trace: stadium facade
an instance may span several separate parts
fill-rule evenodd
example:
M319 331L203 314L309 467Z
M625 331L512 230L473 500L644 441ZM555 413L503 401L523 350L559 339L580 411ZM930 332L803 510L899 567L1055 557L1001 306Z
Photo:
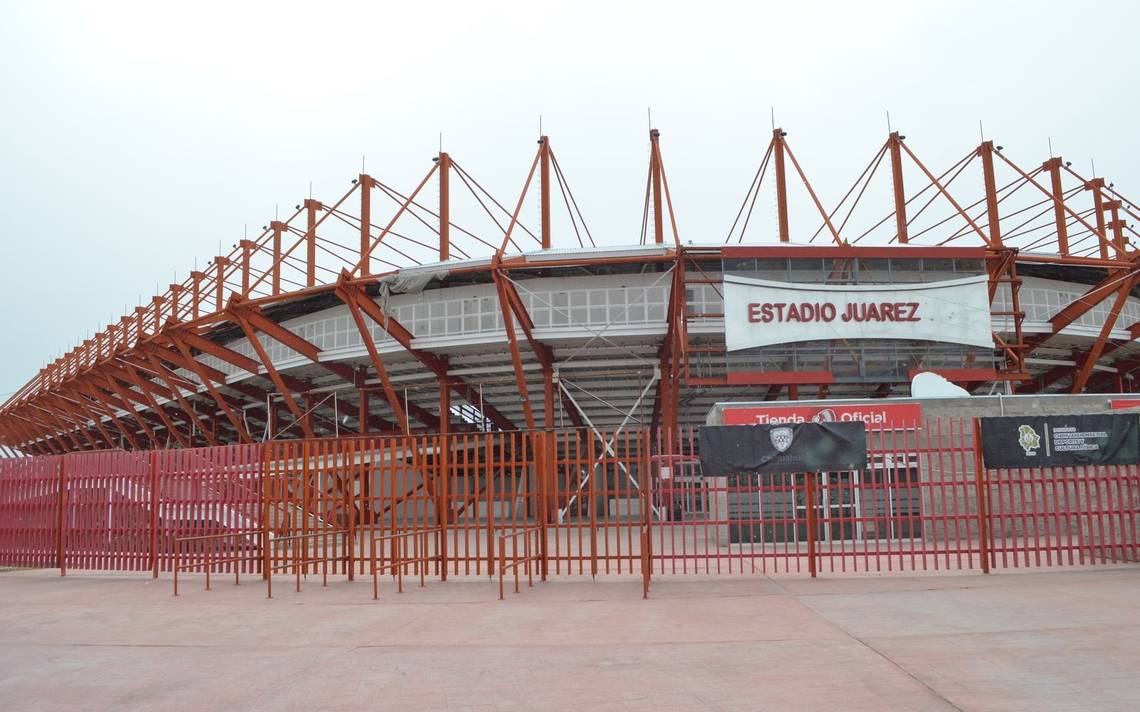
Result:
M548 138L541 138L518 201L498 202L454 157L440 152L419 184L405 194L364 173L333 203L306 198L287 219L270 221L256 239L244 241L43 369L0 408L0 444L16 453L51 454L84 450L173 448L364 434L650 427L664 456L679 451L673 435L681 426L702 424L716 403L814 399L867 399L908 395L914 375L931 370L974 394L1129 392L1139 366L1140 299L1133 205L1106 179L1084 177L1056 156L1026 171L986 140L938 176L919 159L897 132L890 135L838 205L825 207L780 129L776 129L726 239L716 244L679 233L657 132L652 132L640 239L623 246L596 246ZM760 193L774 192L776 226L768 240L748 231ZM792 225L795 200L806 204L815 234ZM874 219L853 227L877 189L883 196Z

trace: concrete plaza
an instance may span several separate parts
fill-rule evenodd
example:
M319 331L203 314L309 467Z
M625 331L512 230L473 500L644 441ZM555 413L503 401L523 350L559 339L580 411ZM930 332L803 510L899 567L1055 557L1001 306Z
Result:
M319 576L296 594L285 577L275 583L274 600L265 600L263 583L252 577L237 587L220 575L207 593L198 577L188 577L181 596L172 598L170 580L127 575L14 571L0 573L0 701L9 710L555 710L763 710L824 709L847 710L1133 710L1140 700L1140 567L1109 567L975 575L796 578L754 576L655 580L649 601L641 600L641 579L553 580L497 601L498 585L481 578L412 584L400 595L385 581L379 602L373 602L368 578L321 587Z

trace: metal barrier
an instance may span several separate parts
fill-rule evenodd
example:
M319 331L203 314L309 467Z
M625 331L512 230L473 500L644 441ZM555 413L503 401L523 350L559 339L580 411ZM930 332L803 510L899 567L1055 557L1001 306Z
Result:
M413 567L413 574L418 573L421 587L425 585L426 570L429 563L436 562L438 570L446 567L446 560L441 554L429 555L429 535L441 536L440 528L431 528L384 535L371 538L371 572L373 584L373 600L379 600L379 574L386 570L390 570L396 579L399 593L403 592L402 585L404 570L409 565ZM410 539L412 543L412 556L406 556L406 543ZM384 555L384 542L389 543L390 557Z
M533 587L533 568L539 568L542 561L542 550L538 538L545 535L542 527L534 526L499 534L499 564L498 569L499 599L504 600L504 579L506 571L510 569L514 574L514 593L520 593L519 567L525 567L528 587ZM511 541L511 557L509 563L506 554L506 541ZM523 542L523 551L520 557L518 543L521 538ZM545 575L541 575L541 580L545 580Z
M231 532L223 534L176 538L174 542L173 595L178 597L179 583L179 573L202 567L205 573L205 590L211 590L211 573L214 565L219 564L254 562L259 564L263 558L261 540L263 532L258 530ZM239 540L255 536L258 540L257 552L254 556L214 559L213 542L220 540ZM191 542L206 542L204 561L183 564L183 545ZM240 585L241 566L233 566L235 585Z
M189 571L187 546L215 546L209 574L261 574L269 580L285 569L300 579L308 574L363 575L378 563L374 542L405 565L384 561L378 574L432 568L440 576L500 576L505 594L506 576L641 575L644 597L654 576L745 574L833 575L854 572L988 571L1006 568L1101 565L1140 560L1140 466L995 470L982 468L973 419L932 420L868 429L868 464L862 471L714 476L702 473L695 429L681 432L666 454L644 428L462 433L311 440L140 453L96 452L0 461L0 565L135 571ZM260 531L263 560L218 553L217 542Z
M296 577L295 592L301 592L302 568L307 575L309 565L321 564L322 586L327 586L329 562L346 560L351 564L352 556L348 530L330 530L304 534L270 538L264 552L265 560L263 568L267 585L267 598L272 598L272 584L274 570L293 568ZM307 553L307 548L291 547L294 553L292 561L282 564L274 564L276 547L283 543L297 541L306 543L311 539L322 539L321 555L310 558ZM342 557L337 557L336 545L337 537L341 537L342 545ZM334 546L330 558L327 543L329 535L333 537Z

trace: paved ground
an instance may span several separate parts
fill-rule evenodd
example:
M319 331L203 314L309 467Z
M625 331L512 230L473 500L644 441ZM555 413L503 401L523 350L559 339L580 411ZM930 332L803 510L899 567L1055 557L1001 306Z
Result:
M1140 694L1140 567L972 576L804 579L734 578L657 581L649 601L640 600L640 581L552 581L499 603L495 586L485 581L448 581L398 595L388 587L374 604L366 581L309 586L297 595L283 581L270 602L259 582L202 591L192 584L175 600L168 580L77 574L63 580L48 572L0 572L0 704L10 710L242 710L407 709L545 710L960 709L971 710L1136 709Z

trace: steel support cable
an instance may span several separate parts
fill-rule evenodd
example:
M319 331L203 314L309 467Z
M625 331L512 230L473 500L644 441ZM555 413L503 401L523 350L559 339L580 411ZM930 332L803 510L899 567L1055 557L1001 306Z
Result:
M750 223L758 197L761 193L763 182L767 172L767 167L770 161L773 150L771 142L754 179L754 189L750 188L751 194L751 200L748 204L748 209L744 216L744 220L737 240L737 244L742 244L746 234L747 228ZM735 220L734 225L730 230L729 240L731 238L731 232L735 227ZM748 201L747 193L744 200ZM737 218L739 219L739 210Z
M1050 240L1058 235L1055 221L1049 221L1044 224L1034 228L1023 231L1018 236L1039 230L1048 228L1052 228L1051 232L1029 244L1021 249L1029 250L1044 244L1048 244ZM1066 230L1077 225L1079 221L1075 218L1065 222ZM1090 232L1096 235L1095 230L1086 227L1086 229L1076 234L1083 235ZM1091 214L1094 210L1090 209L1080 216L1085 217Z
M640 236L640 245L647 245L648 232L649 214L650 210L651 194L652 161L651 159L647 174L645 196L643 206L643 211Z
M451 166L459 173L466 178L465 183L469 180L485 196L509 218L514 214L504 207L469 173L456 162L452 159ZM516 220L516 225L539 244L541 245L541 239L528 229L521 220ZM476 191L472 190L473 194Z
M1131 211L1135 207L1136 203L1126 198L1115 190L1112 186L1105 186L1104 190L1111 194L1113 197L1121 202L1125 213L1134 219L1140 219L1140 215L1137 214ZM1136 235L1135 231L1132 232Z
M465 171L463 171L453 162L451 167L456 168L456 173L483 210L500 231L506 234L506 229L498 220L482 199L465 175ZM515 240L512 235L510 238L510 244L514 246L517 251L522 252L522 249ZM480 238L476 238L492 249L493 252L498 253L498 248L492 244L485 242Z
M1127 215L1131 216L1134 219L1140 219L1140 215L1132 212L1132 208L1135 206L1135 202L1128 199L1115 190L1112 185L1105 184L1101 189L1109 193L1122 203L1122 207ZM1090 182L1074 171L1068 166L1062 165L1063 169L1084 183ZM1130 228L1126 228L1134 234L1138 234Z
M841 233L852 216L855 208L870 185L873 178L886 154L886 147L884 146L879 155L870 173L859 192L856 196L844 219L837 229ZM824 226L821 225L816 234L817 236ZM845 202L847 196L844 199ZM837 212L839 206L836 209Z
M1027 184L1023 179L1018 178L995 190L995 195L1000 195L1011 187L1017 184L1014 188L996 200L998 206ZM969 222L941 242L937 243L938 247L951 241L965 236L971 229ZM953 219L957 213L951 213L948 217L939 222L920 231L918 235L923 234ZM988 198L984 197L965 207L962 211L967 212L986 202ZM975 223L988 215L988 207L973 217ZM999 217L999 221L1017 214L1033 207L1029 206L1018 211ZM981 228L989 228L988 220L984 223L978 223Z
M487 246L494 247L474 233L454 223L449 221L449 226L459 232L482 242ZM395 198L399 199L407 202L407 198L402 193L379 181L376 181L377 186ZM427 207L415 201L411 201L411 205L417 207L438 220L440 215ZM418 214L412 213L426 226L438 235L438 230L428 221L423 220ZM455 167L454 160L451 167Z
M746 206L748 206L748 215L750 216L764 176L768 162L773 150L772 143L769 142L767 149L744 197L728 233L724 244L730 243L742 216L744 215ZM742 241L747 227L748 219L746 218L742 227L738 244Z
M576 199L561 168L556 156L551 149L550 156L560 182L565 186L565 190L569 195L571 203L592 246L597 247L596 243L593 238L585 219L576 201Z
M581 248L585 247L571 205L572 196L567 196L567 187L559 169L556 161L552 152L550 152L551 161L555 169L555 177L564 201L572 227ZM596 247L591 236L590 236L591 245ZM585 228L585 224L583 219L583 228ZM588 237L589 235L588 229L586 229Z
M577 384L564 378L560 377L559 382L574 387L590 398L597 401L610 408L616 412L624 416L631 411L620 407L606 400ZM632 415L630 419L639 424L644 421Z
M316 243L315 247L329 255L344 262L346 266L353 267L357 264L347 259L341 255L328 249L323 243L326 240L322 239ZM399 266L381 259L376 259L383 264L387 264L395 269L400 269Z
M558 172L557 165L553 159L553 154L551 154L552 163L554 163L555 169L555 176L566 207L571 224L581 248L584 248L584 244L574 216L573 210L571 208L565 185ZM593 244L592 237L591 244Z
M1034 221L1042 218L1053 210L1052 204L1041 210L1034 216L1020 225L1009 235L1012 237L1019 237L1048 228L1052 228L1055 231L1050 233L1046 237L1054 236L1056 229L1056 220L1051 218L1036 227L1021 229ZM1078 221L1074 218L1070 218L1065 221L1066 228L1076 225ZM1025 247L1024 249L1029 249L1038 244L1034 243ZM1045 202L1053 203L1052 199L1049 199ZM1085 213L1092 213L1091 209Z
M389 235L411 241L411 239L390 229L389 229L376 239L371 248L369 258L382 262L385 262L380 258L375 256L371 253L376 251L379 247L384 246L417 265L422 265L423 263L408 255L396 247L390 242L384 243L383 239ZM359 230L361 226L359 218L336 210L334 216L349 226ZM348 250L352 249L347 246L341 245L325 238L331 243Z
M908 227L914 223L938 198L944 191L948 192L949 186L962 174L972 161L974 157L972 154L941 186L941 190L937 190L916 213L907 220ZM956 215L962 217L961 211L950 214L951 218ZM967 214L966 218L969 223L970 219Z
M283 262L288 264L300 273L304 273L307 266L304 260L292 256L284 259ZM337 275L340 273L320 265L315 265L315 269L320 269L333 275ZM308 284L298 284L299 289L303 289L308 288Z
M1100 246L1099 240L1101 236L1094 230L1085 229L1079 232L1069 234L1070 241L1074 238L1081 238L1070 242L1070 252L1074 248L1094 237L1098 238L1098 242L1090 247L1083 248L1084 251L1095 251L1099 250Z
M320 237L316 242L316 246L332 254L334 254L327 248L323 246L329 244L347 252L350 255L358 255L358 249L339 243L326 237ZM379 262L397 269L402 268L394 263L378 257L372 257L370 254L370 259L374 259ZM336 256L343 261L348 262L354 266L358 263L351 262L342 255L338 254Z
M1029 184L1026 180L1018 178L994 192L1000 194L1017 182L1018 186L1001 197L995 203L999 205L1015 194L1023 187ZM999 215L999 222L1011 218L1041 205L1048 201L1044 200L1003 215ZM938 245L942 245L954 239L965 236L970 230L967 224ZM987 199L983 198L964 209L969 211ZM988 209L975 216L975 221L980 219L988 213ZM980 226L988 229L991 224L987 221ZM953 215L946 219L951 219Z
M791 162L798 176L808 192L811 199L817 210L823 218L831 233L836 244L841 245L846 244L832 224L825 210L819 200L814 190L797 160L789 144L785 140L784 145L784 150Z
M280 260L282 271L279 275L279 279L294 285L301 289L307 288L308 285L294 281L287 276L285 270L288 269L290 274L295 274L299 277L305 274L307 265L303 259L287 253L283 253ZM320 265L315 265L316 269L321 269ZM251 289L256 285L251 285Z
M1041 230L1049 229L1050 231L1043 237L1038 238L1031 243L1021 247L1021 249L1026 250L1032 249L1043 244L1047 244L1050 240L1058 235L1058 231L1055 219L1049 218L1041 224L1034 227L1022 229L1018 232L1013 234L1013 237L1020 237L1032 234ZM1053 207L1046 207L1035 216L1036 219L1044 218L1048 213L1052 212ZM1065 223L1066 230L1071 227L1077 224L1076 220L1067 220Z
M417 212L410 207L406 211L419 222L430 230L438 237L440 231ZM400 194L376 180L376 185L397 203L397 198ZM437 251L437 246L430 245L419 241L413 238L401 235L397 236L432 251ZM464 259L469 259L470 255L457 244L451 242L451 247ZM438 219L438 215L412 200L411 205L425 211ZM463 233L467 233L463 229L449 222L450 226ZM370 223L370 227L377 227Z
M863 186L851 206L843 223L838 229L841 232L871 181L888 149L888 144L884 143L877 153L872 158L845 194L828 215L829 219L833 219L855 190L862 182ZM822 222L808 242L812 244L827 225Z
M1042 218L1044 215L1052 210L1052 205L1043 208L1036 213L1020 223L1003 236L1003 241L1008 241L1050 226L1055 227L1055 221L1050 220L1047 224L1038 226L1027 230L1022 230L1027 226ZM1051 198L1029 207L1039 207L1044 203L1052 203ZM1022 246L1018 249L1029 249L1029 246Z
M855 244L892 218L894 215L894 211L892 211L862 234L854 239L850 244ZM934 182L928 182L923 188L904 202L904 206L908 206L924 194L928 190L934 187ZM940 180L956 169L964 162L968 161L973 153L965 156L949 168L937 178Z
M270 269L263 272L256 282L251 283L249 292L253 292L267 276L271 276L272 264ZM303 284L288 278L284 275L279 273L277 278L299 288L305 288ZM267 253L272 259L272 249L265 247L256 247L254 253ZM283 265L290 259L288 255L282 254L280 260ZM271 292L267 292L266 296L272 296Z
M1073 210L1064 204L1064 190L1060 196L1055 195L1049 190L1026 175L1022 169L1007 158L1003 154L997 153L998 157L1015 171L1031 181L1034 186L1045 195L1050 197L1059 202L1060 212L1067 213L1071 216L1077 215ZM1087 229L1096 230L1081 218L1080 223Z
M423 207L418 203L412 201L405 211L438 237L440 231L428 221L423 218L413 207L424 210L438 219L438 215ZM422 242L412 237L394 232L390 230L389 233L430 251L437 252L438 246ZM395 202L402 204L397 198L400 194L396 191L392 191L386 186L377 181L376 185ZM470 258L469 254L458 245L452 243L452 248L464 259ZM448 222L451 226L462 232L466 231ZM369 223L373 227L377 227Z
M668 212L669 219L675 242L676 247L680 248L680 239L675 217L663 156L659 144L657 147L658 165L660 170L665 202ZM791 155L789 150L789 156Z

